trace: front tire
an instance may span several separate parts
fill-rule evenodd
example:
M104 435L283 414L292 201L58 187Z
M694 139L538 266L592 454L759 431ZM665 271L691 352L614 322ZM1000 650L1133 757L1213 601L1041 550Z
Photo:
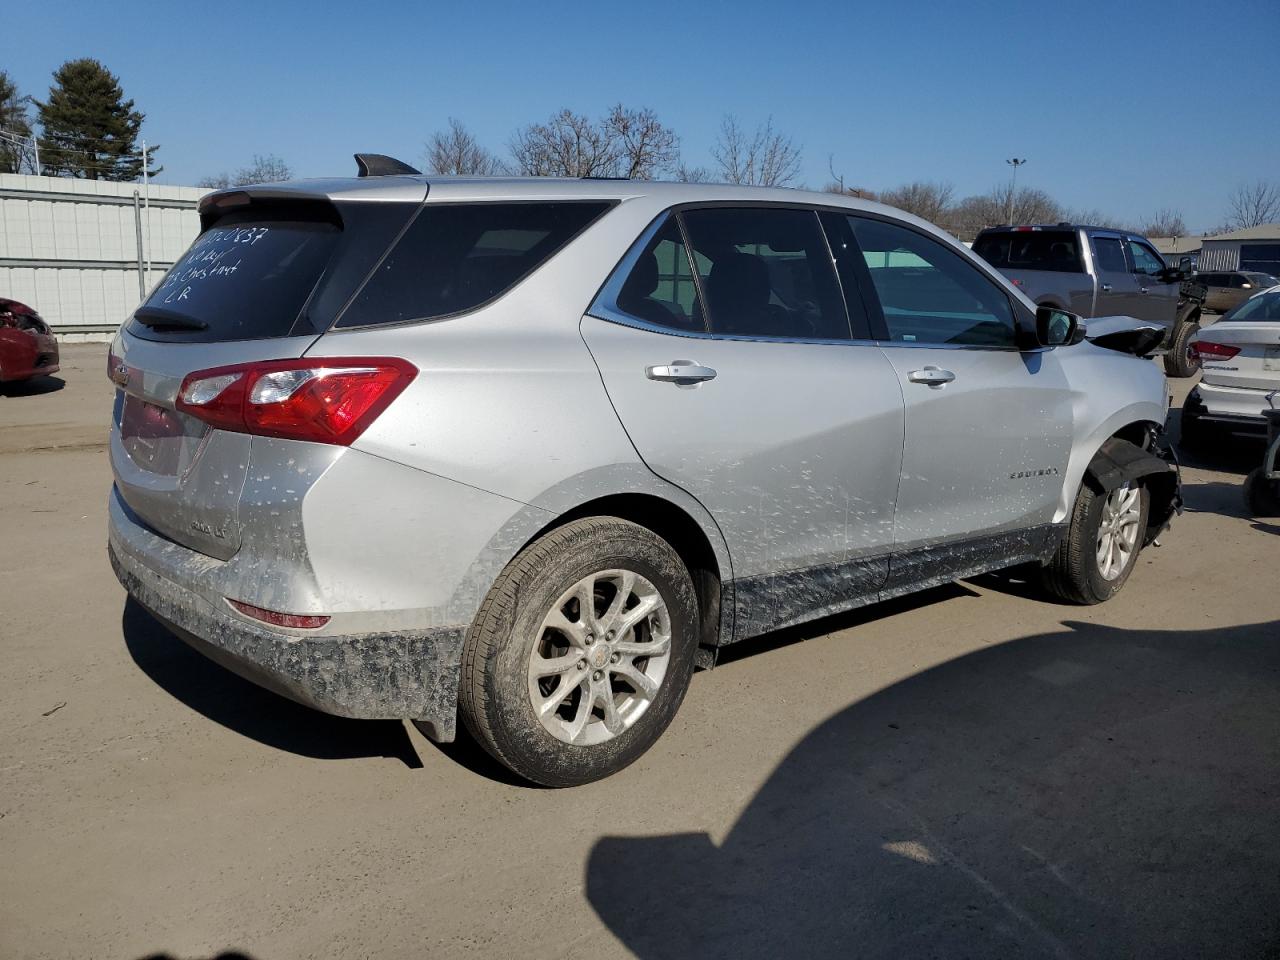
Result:
M698 605L687 566L667 542L646 528L612 516L580 519L552 531L525 548L494 583L468 634L463 656L460 713L469 732L495 758L523 778L545 786L562 787L587 783L617 773L644 753L670 724L690 684L697 649Z
M1041 570L1041 581L1046 590L1056 597L1069 603L1091 605L1106 601L1119 592L1133 570L1145 536L1149 507L1149 493L1145 487L1129 481L1111 490L1096 489L1087 477L1080 488L1067 533L1054 556Z
M1193 339L1201 329L1197 320L1187 320L1176 327L1164 358L1164 365L1167 376L1178 378L1187 378L1193 376L1201 367L1200 361L1193 355L1190 348Z

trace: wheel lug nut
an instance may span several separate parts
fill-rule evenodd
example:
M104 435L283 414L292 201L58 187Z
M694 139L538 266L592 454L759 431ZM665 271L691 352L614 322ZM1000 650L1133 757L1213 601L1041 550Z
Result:
M621 661L620 654L615 652L611 654L610 661L615 664Z
M595 671L592 676L593 680L598 682L602 679L603 675L601 671Z
M595 638L592 634L588 633L585 638L585 642L588 646L594 644Z
M585 659L583 659L578 661L577 666L578 670L585 670L588 665Z
M606 640L610 641L614 640L615 636L615 632L611 630L606 633Z

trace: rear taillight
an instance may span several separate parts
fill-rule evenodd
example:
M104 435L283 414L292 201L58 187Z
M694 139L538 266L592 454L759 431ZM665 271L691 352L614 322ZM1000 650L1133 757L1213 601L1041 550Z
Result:
M214 368L190 373L182 383L175 404L177 409L222 430L289 439L345 445L350 445L413 380L418 371L412 364L397 358L304 358L292 360L266 361Z
M1201 361L1210 360L1228 360L1234 357L1239 353L1241 348L1229 345L1208 341L1197 341L1191 345L1191 350L1194 356Z

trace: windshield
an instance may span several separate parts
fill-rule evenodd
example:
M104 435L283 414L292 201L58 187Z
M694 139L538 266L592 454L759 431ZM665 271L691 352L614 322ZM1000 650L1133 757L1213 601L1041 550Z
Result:
M1222 321L1280 321L1280 291L1257 295L1239 305L1224 316Z

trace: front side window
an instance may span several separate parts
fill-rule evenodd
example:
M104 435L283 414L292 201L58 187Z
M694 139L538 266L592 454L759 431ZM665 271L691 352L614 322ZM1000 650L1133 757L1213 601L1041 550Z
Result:
M1164 265L1160 258L1144 244L1131 240L1127 242L1132 260L1134 272L1143 275L1153 276L1164 270Z
M1094 237L1092 240L1097 268L1100 272L1117 273L1128 273L1129 271L1121 240L1116 237Z
M341 328L439 318L472 310L508 291L545 262L610 207L607 202L560 202L427 204L380 265L336 325Z
M792 339L850 339L850 330L831 256L814 211L785 208L709 208L686 210L682 215L707 308L707 331L727 336L774 337Z
M852 216L848 219L866 262L891 341L1008 347L1015 344L1015 328L1012 307L1006 293L964 258L941 242L909 229L881 221Z

